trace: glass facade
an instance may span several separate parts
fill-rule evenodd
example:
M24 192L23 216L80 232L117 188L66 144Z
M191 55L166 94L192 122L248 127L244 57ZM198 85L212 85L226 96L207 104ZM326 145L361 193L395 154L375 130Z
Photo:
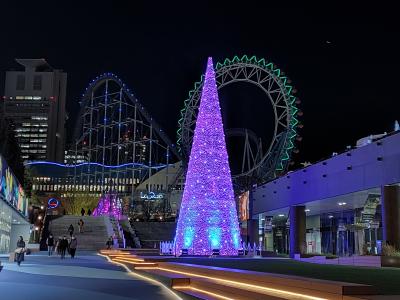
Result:
M381 242L383 237L382 228L381 205L380 194L373 193L369 193L362 202L356 201L347 203L336 199L332 200L326 200L327 203L315 202L305 203L306 223L306 238L305 253L310 254L316 254L342 256L363 255L377 255L381 254ZM258 215L259 220L260 236L260 240L264 251L286 254L289 254L289 239L290 233L289 208L287 208Z
M12 208L9 207L5 202L0 199L0 254L8 253L10 248L11 223L12 221Z

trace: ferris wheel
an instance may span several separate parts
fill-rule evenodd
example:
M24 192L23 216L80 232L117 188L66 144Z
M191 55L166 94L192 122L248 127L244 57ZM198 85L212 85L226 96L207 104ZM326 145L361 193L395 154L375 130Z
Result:
M247 189L252 185L270 180L287 170L291 155L295 148L294 143L296 138L300 140L297 134L297 128L301 127L296 116L303 115L296 105L300 103L294 94L296 92L291 83L284 73L271 62L267 62L264 58L258 60L255 56L249 57L245 55L240 58L236 56L232 59L226 59L221 63L217 63L215 67L216 79L218 90L235 83L244 82L252 84L262 90L265 99L272 107L274 118L274 125L269 138L257 136L253 131L247 128L225 128L226 139L233 137L243 139L241 169L232 174L233 183L236 189ZM204 78L203 75L200 80L194 84L194 88L189 92L189 96L184 103L184 107L181 111L181 116L177 133L177 145L184 162L188 162L189 158Z

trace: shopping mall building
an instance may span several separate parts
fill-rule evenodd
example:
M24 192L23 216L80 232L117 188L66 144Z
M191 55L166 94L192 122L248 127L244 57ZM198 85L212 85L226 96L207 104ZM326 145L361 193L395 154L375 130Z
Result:
M396 132L377 140L371 140L364 146L352 149L285 175L256 188L250 195L253 222L258 222L259 238L264 250L279 253L289 253L292 257L296 253L321 253L342 256L362 254L380 254L382 244L389 243L400 249L400 134Z
M30 224L27 220L28 206L28 199L25 197L23 189L2 156L0 154L0 253L8 253L16 248L16 244L19 236L23 236L25 241L29 241L30 231Z

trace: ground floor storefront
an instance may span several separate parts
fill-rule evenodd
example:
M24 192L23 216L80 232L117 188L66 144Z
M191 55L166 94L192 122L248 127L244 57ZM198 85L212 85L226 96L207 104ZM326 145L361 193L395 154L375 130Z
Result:
M23 215L5 201L0 198L0 254L8 253L12 251L16 248L17 240L22 235L27 244L30 236L30 225Z
M382 255L382 246L389 242L397 248L400 234L398 226L398 203L400 203L399 190L397 186L390 186L388 190L377 188L332 198L305 203L259 214L252 218L258 221L258 229L259 245L262 250L279 254L289 254L293 253L312 254L331 256L376 255ZM382 196L386 190L386 202ZM291 245L296 248L291 251Z

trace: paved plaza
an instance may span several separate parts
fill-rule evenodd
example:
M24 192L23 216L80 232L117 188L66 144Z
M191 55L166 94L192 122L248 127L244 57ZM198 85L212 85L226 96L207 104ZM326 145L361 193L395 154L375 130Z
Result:
M3 270L0 274L0 283L1 299L25 300L48 299L67 300L74 299L119 300L128 299L180 299L166 288L154 282L151 282L127 272L121 267L111 264L104 258L95 254L87 253L73 260L69 258L62 260L57 256L49 257L43 254L25 256L25 260L19 268L15 263L10 263L4 258L1 259Z

